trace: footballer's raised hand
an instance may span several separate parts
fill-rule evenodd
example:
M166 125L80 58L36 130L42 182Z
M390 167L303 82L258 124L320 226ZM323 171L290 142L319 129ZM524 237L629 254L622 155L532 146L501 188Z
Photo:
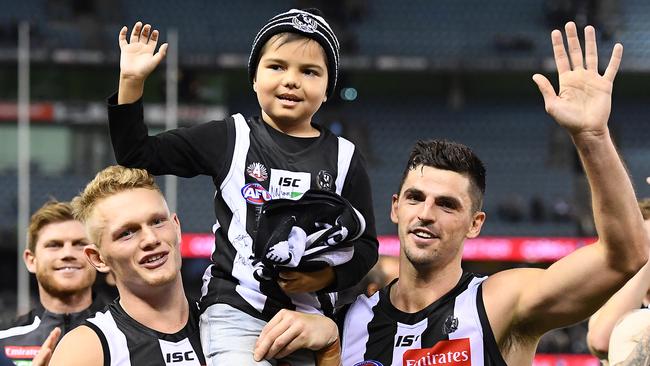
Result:
M602 76L598 71L598 58L595 31L594 27L590 26L585 27L584 33L585 41L585 49L584 56L581 48L575 23L570 22L565 25L565 32L568 49L564 45L562 33L558 30L554 30L551 34L552 45L559 78L559 90L557 94L547 78L539 74L535 74L533 78L543 96L546 110L556 121L560 125L568 130L570 134L574 136L582 134L604 134L607 130L607 123L610 114L613 83L622 58L623 46L617 43L614 47L607 68Z

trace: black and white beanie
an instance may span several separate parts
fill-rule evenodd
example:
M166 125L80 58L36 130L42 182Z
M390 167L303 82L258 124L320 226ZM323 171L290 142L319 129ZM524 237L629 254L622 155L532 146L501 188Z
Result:
M272 18L263 26L256 36L254 40L249 58L248 65L249 78L252 84L255 77L261 50L267 41L273 36L277 34L286 32L297 33L314 40L318 42L324 50L327 58L328 77L327 92L328 99L332 94L335 87L338 74L339 56L339 43L334 33L329 25L321 15L315 13L321 13L316 9L309 9L305 10L291 9Z

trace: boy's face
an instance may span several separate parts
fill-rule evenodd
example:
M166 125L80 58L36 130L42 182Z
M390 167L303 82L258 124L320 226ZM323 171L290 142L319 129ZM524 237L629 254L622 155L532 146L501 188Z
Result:
M315 41L308 39L295 40L282 44L283 38L273 39L265 47L257 68L256 76L253 86L262 110L262 116L267 123L275 124L279 127L308 127L313 116L325 100L328 78L325 54L321 46Z
M95 270L86 259L83 252L84 247L88 245L83 225L79 221L73 220L51 223L44 226L39 230L34 252L27 249L24 254L24 260L29 271L35 274L40 288L52 296L57 297L65 297L89 291L95 280L96 274Z
M103 199L96 204L88 223L92 227L99 228L100 236L99 249L93 246L86 249L86 253L95 266L102 272L113 271L119 291L139 292L180 280L181 257L179 245L180 241L180 225L176 216L171 214L162 195L154 190L137 188L121 192Z

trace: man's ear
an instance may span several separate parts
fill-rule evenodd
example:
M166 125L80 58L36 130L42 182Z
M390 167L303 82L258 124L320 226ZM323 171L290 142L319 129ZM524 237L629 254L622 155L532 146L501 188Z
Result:
M98 271L102 273L110 273L110 268L99 251L95 244L88 244L84 249L84 253L91 264Z
M23 260L26 266L28 271L33 274L35 274L36 270L35 255L31 250L27 249L25 249L23 253Z
M478 211L473 214L473 218L471 224L471 225L466 236L468 238L473 239L471 238L476 238L480 233L483 223L485 222L486 216L485 212L479 211Z
M399 223L398 222L398 217L397 213L398 207L398 201L399 199L398 194L393 194L392 197L390 217L392 222L395 224Z
M175 224L177 233L178 241L178 243L181 243L182 234L181 233L181 227L179 219L177 215L178 214L172 214L172 222Z
M252 84L253 90L256 94L257 93L256 80L256 78L254 78L253 81L253 86Z

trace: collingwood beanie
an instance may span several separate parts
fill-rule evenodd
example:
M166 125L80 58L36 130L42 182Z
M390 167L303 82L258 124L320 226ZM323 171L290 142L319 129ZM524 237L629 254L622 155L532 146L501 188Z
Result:
M339 44L335 34L317 9L309 9L305 10L291 9L272 18L263 26L254 39L248 62L248 66L249 78L252 84L255 77L261 50L267 41L273 36L277 34L287 32L299 34L314 40L319 43L324 50L327 60L328 81L327 86L327 93L328 99L332 94L335 87L338 74L339 56Z

